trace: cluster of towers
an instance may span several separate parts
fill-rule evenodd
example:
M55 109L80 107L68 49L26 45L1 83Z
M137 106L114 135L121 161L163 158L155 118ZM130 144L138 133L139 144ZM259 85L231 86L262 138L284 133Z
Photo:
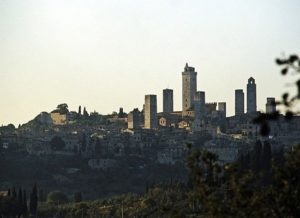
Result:
M204 117L207 109L209 111L211 106L213 111L215 110L217 103L206 104L205 99L205 91L197 91L197 73L194 67L191 67L186 64L182 73L182 111L178 112L174 112L173 93L173 89L163 89L163 114L173 114L180 115L183 117L192 115L194 118L194 125L199 124ZM157 95L146 95L145 97L144 112L144 129L155 129L158 127L157 114ZM248 80L247 89L247 114L256 113L257 109L256 83L254 78L251 76ZM245 103L244 91L238 88L235 92L235 116L243 115L246 112L244 107ZM129 114L128 118L129 128L135 128L133 120L134 121L139 119L139 112L137 108ZM272 113L276 111L275 98L267 98L266 111L268 113ZM226 118L226 102L220 102L218 105L218 112Z
M247 113L255 113L257 110L257 105L256 88L255 79L252 77L251 76L248 80L247 89ZM245 113L244 104L244 93L242 89L239 89L235 90L235 115L240 116L238 115L242 115Z

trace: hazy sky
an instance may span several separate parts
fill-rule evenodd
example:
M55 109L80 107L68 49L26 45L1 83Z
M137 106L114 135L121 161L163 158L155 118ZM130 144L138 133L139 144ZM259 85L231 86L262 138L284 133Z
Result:
M0 0L0 93L1 98L0 117L0 125L25 123L33 118L41 111L51 111L60 103L68 103L70 110L77 110L79 105L86 106L88 111L95 110L103 114L111 113L121 107L127 112L136 107L142 108L145 94L158 94L158 111L162 111L162 88L174 88L175 110L181 110L181 73L187 61L198 73L198 90L206 91L206 98L208 102L226 101L229 116L234 114L234 89L243 88L245 93L247 80L251 75L256 79L258 98L258 109L264 110L266 98L270 96L279 97L286 87L286 82L279 73L280 69L274 63L274 58L283 54L300 53L300 0L235 0L218 1L186 0L106 0Z

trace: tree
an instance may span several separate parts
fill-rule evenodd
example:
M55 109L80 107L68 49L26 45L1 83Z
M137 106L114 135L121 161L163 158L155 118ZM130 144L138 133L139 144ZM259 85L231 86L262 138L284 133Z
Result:
M63 204L68 202L68 198L67 197L63 192L59 191L52 191L54 192L50 192L47 196L47 202L50 203L59 204Z
M58 110L60 114L66 114L70 111L68 109L68 105L66 103L62 103L63 104L59 104L57 107L57 111Z
M63 150L65 147L65 143L63 139L59 136L55 136L51 139L50 143L51 149L54 150Z
M81 202L82 200L82 193L80 192L75 192L74 195L74 202Z
M27 217L28 213L27 198L26 192L27 191L23 190L23 213L24 217Z
M13 187L12 196L13 199L17 199L17 195L15 187Z
M38 185L34 184L32 191L30 195L30 201L29 206L30 212L32 215L36 215L38 203L38 199L37 186Z
M81 113L81 104L78 109L78 114L80 117Z
M83 114L84 118L88 118L89 116L88 111L87 113L86 107L84 107Z
M20 187L18 194L18 203L17 208L19 217L22 215L23 211L23 193Z
M260 141L257 141L250 156L250 168L245 167L246 158L243 156L238 163L228 164L224 165L224 169L222 174L216 174L219 181L223 181L217 186L214 185L214 169L214 158L208 158L211 156L201 152L190 152L188 165L191 170L193 185L193 189L191 193L198 199L201 209L198 214L207 217L298 217L300 213L300 146L294 146L292 150L285 156L279 154L279 162L274 162L271 145L268 141L264 142L264 147ZM299 92L293 97L289 98L289 94L285 93L281 102L277 102L289 108L284 116L288 120L292 118L295 111L293 108L294 103L300 99L300 79L296 83ZM288 71L293 69L300 74L300 61L297 55L293 55L286 59L276 59L277 64L286 66L282 70L282 74L286 75ZM279 116L278 112L271 114L262 114L253 121L261 124L261 136L268 136L270 129L268 121L273 120L277 120Z

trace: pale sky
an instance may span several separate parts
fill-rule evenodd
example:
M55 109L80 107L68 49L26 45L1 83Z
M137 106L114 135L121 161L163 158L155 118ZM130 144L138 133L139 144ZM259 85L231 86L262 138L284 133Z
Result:
M187 61L198 73L198 90L205 91L207 102L227 102L228 115L234 115L234 89L243 88L246 96L246 82L251 75L257 80L258 110L265 110L266 97L279 97L286 88L287 81L279 74L280 68L274 64L274 59L283 54L300 53L300 0L228 0L224 1L182 0L109 0L105 1L95 0L0 0L0 91L1 95L0 118L0 125L26 123L42 111L51 112L59 103L68 103L70 110L77 110L79 105L86 106L89 112L95 110L102 114L108 114L122 106L127 113L135 107L142 108L145 94L158 94L158 111L162 111L162 89L167 88L173 89L175 110L181 110L181 73Z

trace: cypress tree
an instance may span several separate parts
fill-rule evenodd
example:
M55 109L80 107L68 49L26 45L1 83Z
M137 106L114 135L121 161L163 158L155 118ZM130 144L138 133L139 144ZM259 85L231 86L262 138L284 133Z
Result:
M8 195L10 198L11 194L11 189L9 187L8 191Z
M88 119L89 115L85 107L84 106L83 115L86 119L87 117Z
M79 117L81 114L81 106L79 106L78 113Z
M21 205L23 201L23 194L21 188L19 188L18 197L18 203Z
M17 197L16 191L14 186L13 188L12 195L13 200L14 199L18 198Z
M28 213L27 199L26 192L24 189L23 194L23 213L24 217L27 217Z
M23 211L23 194L21 188L19 188L18 197L18 202L17 206L18 216L19 217L22 215Z
M37 211L38 198L37 193L37 187L35 183L32 191L32 192L30 196L30 203L29 207L30 211L31 214L35 215Z

